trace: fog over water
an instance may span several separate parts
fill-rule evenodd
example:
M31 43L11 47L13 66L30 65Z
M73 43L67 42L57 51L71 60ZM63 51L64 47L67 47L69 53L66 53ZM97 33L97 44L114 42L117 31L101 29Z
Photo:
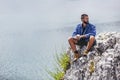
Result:
M120 0L67 0L0 0L0 80L8 79L9 80L42 80L50 76L46 73L45 69L49 69L53 71L55 62L54 58L56 51L59 55L63 50L66 50L69 45L68 46L67 38L71 35L74 30L76 26L76 25L80 23L80 16L83 12L88 14L90 18L90 22L96 26L97 32L97 33L104 32L113 31L120 32L120 4L119 6Z

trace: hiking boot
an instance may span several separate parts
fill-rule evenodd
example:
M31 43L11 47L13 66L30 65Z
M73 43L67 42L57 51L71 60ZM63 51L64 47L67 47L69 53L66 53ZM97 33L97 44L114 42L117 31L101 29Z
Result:
M89 51L87 50L85 50L83 54L83 56L87 56L87 55Z
M80 53L77 51L75 51L74 54L74 58L73 62L77 61L80 57Z

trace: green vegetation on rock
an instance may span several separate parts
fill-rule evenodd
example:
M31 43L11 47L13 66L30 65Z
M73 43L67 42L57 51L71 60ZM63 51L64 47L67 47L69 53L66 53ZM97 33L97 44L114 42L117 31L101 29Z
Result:
M53 79L56 80L62 80L64 75L66 71L70 66L70 59L68 55L64 52L65 53L59 54L61 55L56 54L55 58L56 56L56 62L58 66L55 67L57 68L53 71L48 71L48 72Z

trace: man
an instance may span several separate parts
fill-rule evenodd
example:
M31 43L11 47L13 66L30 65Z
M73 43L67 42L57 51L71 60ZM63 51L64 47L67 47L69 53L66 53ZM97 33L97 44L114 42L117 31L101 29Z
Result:
M96 44L95 37L96 33L96 29L95 26L89 23L89 18L87 14L82 14L81 17L82 24L78 24L74 32L73 33L72 37L69 38L68 41L72 50L74 53L74 61L75 61L81 56L79 52L77 51L76 46L76 45L80 45L81 46L86 45L87 46L85 51L84 52L85 57L86 56L93 45L94 46Z

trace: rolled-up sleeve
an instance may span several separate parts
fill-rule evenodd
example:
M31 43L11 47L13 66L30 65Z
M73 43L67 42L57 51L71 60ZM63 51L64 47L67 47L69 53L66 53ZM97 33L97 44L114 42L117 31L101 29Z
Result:
M93 24L90 31L88 34L84 34L86 35L86 38L89 38L92 34L92 36L96 36L96 28Z
M78 24L72 35L72 37L76 36L78 33L79 26Z

